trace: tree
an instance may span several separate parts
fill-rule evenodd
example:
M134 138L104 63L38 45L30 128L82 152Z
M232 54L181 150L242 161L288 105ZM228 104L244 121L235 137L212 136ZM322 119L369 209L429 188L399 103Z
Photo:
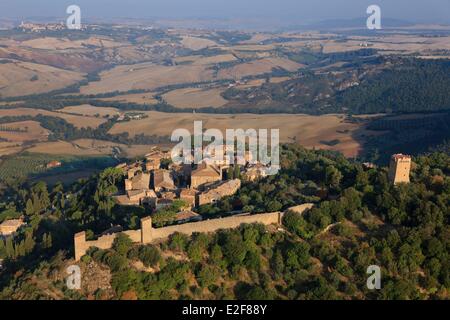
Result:
M127 269L129 264L127 259L124 255L117 253L111 253L106 259L106 261L111 270L111 271L115 272L122 271Z
M173 250L175 250L184 251L189 240L188 236L184 234L176 232L169 237L170 241L169 247Z
M306 242L296 242L292 247L287 250L286 255L286 266L290 268L295 269L306 268L309 264L310 257L309 253L310 247Z
M8 237L6 240L5 249L7 258L15 258L15 254L14 245L12 239L12 237Z
M369 176L367 172L362 169L363 168L358 167L357 174L355 180L355 187L359 190L363 191L365 187L369 184Z
M129 236L123 233L119 233L114 240L112 247L119 255L126 256L132 245L132 241L129 237Z
M234 179L234 171L232 167L230 166L227 171L227 178L231 180L232 179Z
M219 245L215 244L211 249L210 255L209 255L211 262L215 265L222 266L224 262L223 257L223 255L221 247Z
M196 278L199 284L202 288L208 287L217 281L220 275L220 274L217 269L212 266L206 265L202 265L196 274Z
M26 203L26 214L29 216L33 215L35 212L35 211L32 200L30 199L28 199Z
M226 238L223 252L225 257L230 264L237 265L241 265L244 260L246 256L247 250L246 246L242 239L241 235L237 232L233 230L226 234Z
M50 249L52 246L52 237L51 233L44 233L42 240L42 244L45 250L46 249Z
M138 256L139 258L143 263L146 267L154 267L160 261L161 257L159 250L154 246L152 245L147 245L139 248L139 252Z
M274 212L278 211L282 209L282 205L279 201L275 200L273 200L269 202L267 206L267 210L270 212Z
M7 255L6 254L6 250L5 243L3 239L0 239L0 258L4 259Z
M37 214L48 208L50 206L50 202L49 195L46 183L44 182L37 182L31 189L31 193L30 198L32 201L33 210L31 210L31 206L29 209L29 204L27 200L27 213L32 212L31 214Z
M311 229L310 225L308 223L303 217L303 216L297 213L292 211L288 211L284 216L283 221L284 226L291 232L292 232L305 239L309 239L313 237L314 233Z
M32 231L27 231L26 234L24 242L24 249L25 253L24 255L33 251L35 244L35 242L33 238L33 234Z
M278 248L275 252L272 262L272 266L276 275L280 277L283 274L285 266L283 257L281 252Z
M188 244L187 252L189 259L193 262L199 263L202 259L203 249L201 245L197 242L195 241L191 241L189 245Z
M234 164L234 171L233 175L234 179L240 179L241 177L241 171L240 166L236 164L235 166Z
M271 300L272 298L271 294L260 287L256 286L251 286L248 291L245 293L243 298L246 300L253 300L251 301L258 300Z
M251 270L259 271L261 267L261 253L256 250L249 250L247 253L246 257L244 262L246 267Z
M333 166L329 166L326 168L325 175L325 180L327 185L332 188L337 189L339 188L341 180L342 180L343 176L341 172Z

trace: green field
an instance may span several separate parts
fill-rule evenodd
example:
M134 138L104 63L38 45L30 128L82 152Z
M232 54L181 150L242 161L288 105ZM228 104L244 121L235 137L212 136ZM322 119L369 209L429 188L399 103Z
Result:
M3 158L0 163L0 181L11 181L12 179L16 179L20 180L29 178L38 179L54 176L61 176L63 181L64 174L72 174L78 172L86 170L90 175L94 169L102 169L106 167L114 165L115 160L109 157L94 157L82 156L84 157L57 155L50 155L30 153L25 153L20 154ZM57 168L47 169L46 165L50 162L55 160L61 162L62 166Z

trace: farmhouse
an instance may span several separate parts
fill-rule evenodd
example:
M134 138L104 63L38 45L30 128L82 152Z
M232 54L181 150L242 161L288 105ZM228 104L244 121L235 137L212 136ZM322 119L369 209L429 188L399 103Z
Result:
M61 167L62 163L59 161L53 160L55 161L49 161L51 162L47 163L46 168L49 169L54 168Z
M0 236L4 237L13 235L21 226L25 224L23 220L24 219L10 219L12 220L7 220L3 221L0 225Z

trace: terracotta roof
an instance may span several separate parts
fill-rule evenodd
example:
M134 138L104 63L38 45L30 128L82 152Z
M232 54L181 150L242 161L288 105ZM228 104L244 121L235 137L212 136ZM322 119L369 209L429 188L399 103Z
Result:
M195 217L199 217L200 215L192 211L188 210L184 210L179 212L178 212L176 216L176 220L185 220L190 219Z
M182 189L180 193L180 197L187 196L194 196L199 192L195 189L191 189L193 188L189 189Z
M145 190L141 190L143 189L139 190L133 190L127 191L127 196L131 198L131 197L135 196L140 195L142 194L144 197L145 193Z
M234 179L236 180L232 180L220 183L219 185L208 190L201 194L203 196L208 196L213 197L220 198L224 196L229 195L234 192L235 192L239 189L241 185L241 181L238 179Z
M133 177L132 178L132 188L137 190L142 189L149 189L150 179L150 174L140 173L139 174Z
M173 188L175 187L174 183L169 171L165 170L159 170L154 172L154 176L153 180L154 184L154 187Z
M198 165L198 168L193 171L192 172L191 176L220 176L220 171L217 167L210 165L205 164L207 163L203 163Z

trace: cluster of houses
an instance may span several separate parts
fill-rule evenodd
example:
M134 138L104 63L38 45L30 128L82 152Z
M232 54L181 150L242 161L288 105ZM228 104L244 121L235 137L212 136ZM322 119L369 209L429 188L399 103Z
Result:
M266 175L265 167L261 165L253 165L247 164L239 167L239 176L231 176L230 171L234 172L234 167L219 161L204 161L197 165L187 164L176 165L171 162L171 151L155 148L145 156L145 160L129 164L121 164L116 167L122 169L125 176L124 188L125 192L114 197L118 204L135 206L145 205L157 210L170 206L177 200L181 200L187 205L180 214L184 220L189 220L189 216L195 220L197 214L191 210L199 206L216 202L225 197L235 194L241 186L241 177L251 181L259 179Z

